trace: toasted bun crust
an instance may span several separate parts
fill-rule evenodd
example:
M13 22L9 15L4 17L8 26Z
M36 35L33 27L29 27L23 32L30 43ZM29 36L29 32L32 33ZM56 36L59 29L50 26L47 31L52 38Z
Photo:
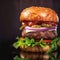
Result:
M32 47L30 46L26 48L25 48L21 46L20 45L20 49L23 51L28 52L42 52L44 50L40 47L36 46Z
M58 22L58 18L57 13L53 10L49 8L42 7L32 6L33 7L29 7L23 10L21 13L20 17L20 21L44 21L45 23L45 21Z
M43 48L39 46L33 46L35 47L28 46L30 47L25 48L21 46L20 45L20 49L23 51L28 52L43 52L43 53L48 51L50 48L49 46L46 46L46 48Z

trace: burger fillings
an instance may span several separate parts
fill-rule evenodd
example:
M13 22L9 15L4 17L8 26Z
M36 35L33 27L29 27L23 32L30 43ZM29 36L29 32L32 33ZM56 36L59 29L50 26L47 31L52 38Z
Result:
M58 21L58 17L55 11L49 8L41 7L33 7L35 6L27 8L22 11L20 16L20 20L22 23L22 27L20 29L23 27L24 27L22 32L22 36L25 37L26 37L26 36L30 38L34 38L39 40L41 38L48 39L52 39L56 37L57 35L57 27ZM27 29L27 27L28 27L28 28Z

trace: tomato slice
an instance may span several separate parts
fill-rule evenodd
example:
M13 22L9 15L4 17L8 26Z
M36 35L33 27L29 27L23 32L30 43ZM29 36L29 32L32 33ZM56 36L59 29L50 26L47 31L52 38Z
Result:
M53 40L43 40L44 42L49 43Z

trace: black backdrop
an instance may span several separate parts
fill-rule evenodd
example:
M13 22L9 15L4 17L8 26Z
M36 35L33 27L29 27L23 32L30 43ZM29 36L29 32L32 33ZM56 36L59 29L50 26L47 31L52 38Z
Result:
M16 38L15 40L16 36L20 36L21 34L21 30L20 32L19 28L21 25L20 21L19 20L19 16L21 11L25 8L31 6L41 6L48 7L53 9L57 12L59 17L60 17L60 5L59 7L60 3L60 0L0 0L0 53L1 57L0 55L0 60L6 59L7 60L12 60L13 56L14 56L13 53L15 50L12 46L13 42L17 41L16 40ZM60 32L59 34L60 30L60 22L58 25L58 36L60 36Z

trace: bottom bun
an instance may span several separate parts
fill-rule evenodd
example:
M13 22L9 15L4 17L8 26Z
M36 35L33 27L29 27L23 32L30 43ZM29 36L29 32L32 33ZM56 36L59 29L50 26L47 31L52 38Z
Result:
M42 52L42 53L46 52L43 48L39 46L33 46L35 47L28 46L30 47L25 48L21 46L20 48L22 51L29 52Z

